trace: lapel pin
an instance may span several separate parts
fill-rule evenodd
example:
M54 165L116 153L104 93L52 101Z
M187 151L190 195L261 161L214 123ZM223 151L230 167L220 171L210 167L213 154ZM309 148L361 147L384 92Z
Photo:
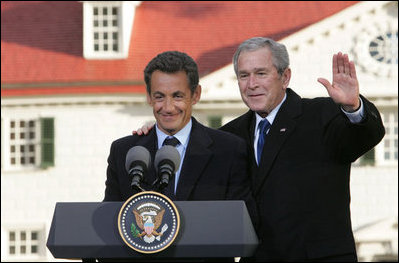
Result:
M281 130L280 128L280 132L285 132L286 130L286 128L282 128Z

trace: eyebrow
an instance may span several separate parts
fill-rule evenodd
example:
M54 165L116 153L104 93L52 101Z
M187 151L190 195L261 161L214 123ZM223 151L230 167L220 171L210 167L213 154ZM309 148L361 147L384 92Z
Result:
M184 95L185 93L181 91L175 91L177 92L173 92L172 95L173 96L180 95ZM152 94L153 96L158 95L166 96L165 95L165 94L159 91L157 91Z
M152 96L159 95L165 96L164 95L162 92L157 91L153 93L152 92Z
M254 72L263 71L268 71L268 69L263 67L264 68L254 68ZM237 72L240 74L241 73L246 73L249 71L243 70Z

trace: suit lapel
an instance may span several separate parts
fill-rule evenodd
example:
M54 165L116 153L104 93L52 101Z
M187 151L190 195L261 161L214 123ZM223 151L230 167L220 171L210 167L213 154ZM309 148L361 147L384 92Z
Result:
M177 200L188 200L190 194L212 155L212 151L208 148L212 141L206 132L204 127L200 124L192 117L193 124L188 145L183 162L177 187L176 194Z
M222 130L233 133L233 134L237 135L242 138L247 142L249 163L248 162L249 170L249 175L251 179L252 189L255 189L255 180L254 178L258 169L258 167L255 159L254 150L254 133L256 122L255 114L251 109L249 111L242 115L238 118L234 120L234 124L232 125L227 124L227 126L222 127Z
M258 168L255 157L254 143L254 139L255 129L256 123L255 112L254 112L250 110L244 116L243 123L240 124L239 127L248 127L250 128L245 128L240 130L241 134L238 134L248 142L249 153L249 157L248 164L250 169L249 171L252 185L252 189L256 189L256 171L258 171Z
M244 140L254 142L255 119L254 115L255 116L253 111L250 110L241 116L239 121L235 127L233 133L239 136L244 139ZM250 128L248 130L247 126L248 127Z
M257 173L254 177L254 194L257 194L268 177L270 170L273 166L273 163L285 141L295 129L297 123L295 117L301 114L301 110L300 97L290 89L287 89L287 98L281 107L266 138L265 144L263 150L261 159L261 163Z

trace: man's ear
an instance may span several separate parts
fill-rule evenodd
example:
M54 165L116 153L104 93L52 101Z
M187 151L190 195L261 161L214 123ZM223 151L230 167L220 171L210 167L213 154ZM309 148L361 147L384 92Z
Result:
M150 93L149 95L147 91L146 94L147 103L150 105L151 105L151 98Z
M201 98L201 94L202 90L201 85L198 85L192 97L192 105L196 104L200 99Z
M290 68L286 68L283 73L281 77L284 90L287 89L288 86L290 81L291 75L291 70Z

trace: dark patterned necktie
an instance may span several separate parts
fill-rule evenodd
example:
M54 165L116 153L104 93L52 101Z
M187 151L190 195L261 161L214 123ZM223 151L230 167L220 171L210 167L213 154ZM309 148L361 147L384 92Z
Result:
M259 130L260 130L257 147L257 154L258 166L259 166L261 161L261 157L265 140L267 134L267 130L269 129L271 125L266 118L259 123Z
M170 145L175 147L180 144L179 140L177 138L173 137L169 138L166 138L163 143L163 145Z

